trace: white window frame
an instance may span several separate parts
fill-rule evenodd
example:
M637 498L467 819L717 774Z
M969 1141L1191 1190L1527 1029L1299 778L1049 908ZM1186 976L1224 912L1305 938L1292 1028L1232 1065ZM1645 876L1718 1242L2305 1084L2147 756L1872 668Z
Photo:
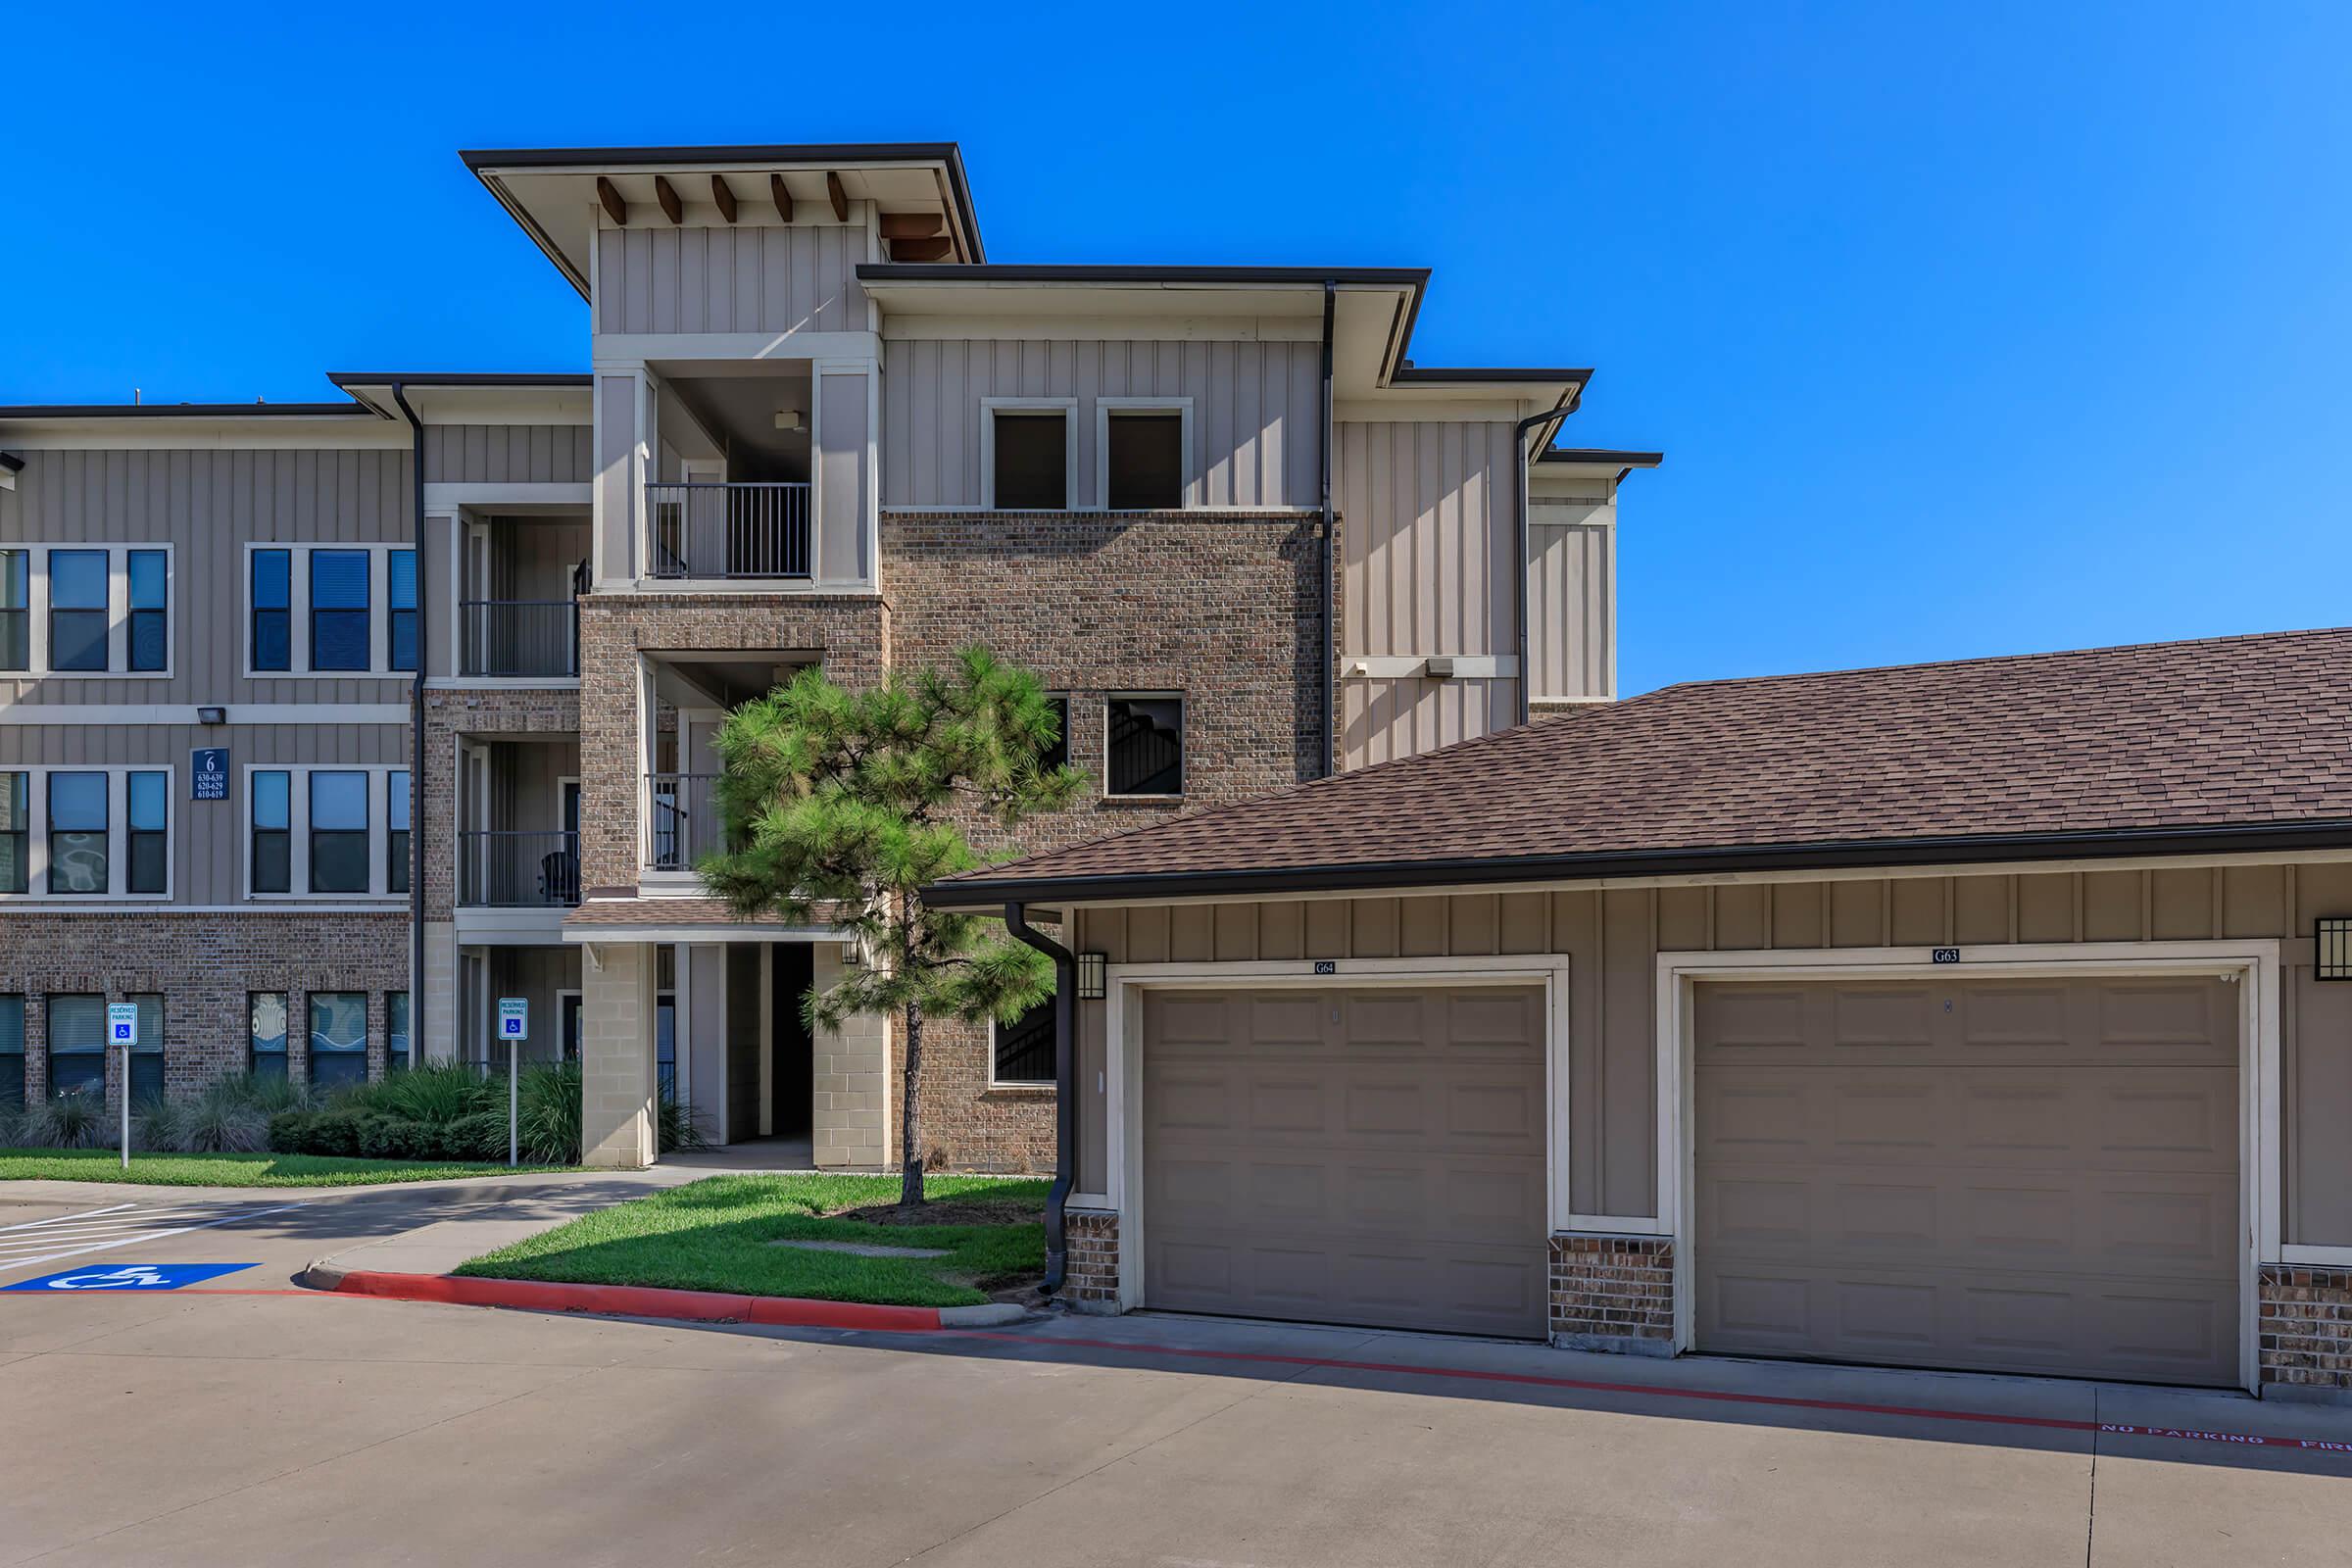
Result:
M242 805L238 820L241 896L249 902L272 905L368 902L402 906L411 895L388 890L389 776L410 771L409 763L300 763L260 761L243 765ZM368 888L365 893L314 893L310 891L310 774L351 772L368 774ZM283 892L257 892L252 881L254 775L263 772L288 773L289 890ZM412 832L418 806L412 779Z
M989 397L981 399L979 440L980 467L980 511L997 511L994 433L999 413L1032 416L1057 413L1063 417L1065 443L1065 495L1063 512L1088 510L1079 505L1078 400L1074 398Z
M1103 693L1101 710L1102 753L1099 773L1102 800L1105 802L1169 802L1188 799L1185 787L1173 793L1122 793L1111 790L1109 776L1111 759L1109 708L1116 703L1126 701L1175 701L1179 707L1179 785L1190 786L1189 750L1190 722L1189 699L1183 691L1157 690L1117 690Z
M252 680L396 679L411 679L417 671L391 667L390 554L417 550L408 541L357 542L245 540L237 593L240 620L240 674ZM366 552L369 554L369 667L362 670L317 670L310 668L310 554L319 552ZM283 671L254 667L252 579L254 553L282 550L289 555L289 668ZM419 557L418 609L423 610L424 584ZM417 652L420 664L427 653L420 638Z
M178 825L177 770L172 763L127 763L120 764L11 764L0 767L0 774L23 772L27 775L27 892L0 894L0 905L37 904L62 908L123 904L154 905L171 903L174 893ZM108 776L108 890L101 894L53 894L46 889L49 870L48 775L97 773ZM149 772L165 774L166 804L166 874L164 891L157 893L127 892L129 835L127 774Z
M1057 1082L1052 1078L1037 1080L1004 1080L998 1075L998 1033L1002 1023L992 1015L989 1026L989 1075L987 1088L991 1090L1054 1092L1057 1088ZM1079 1026L1075 1009L1078 1004L1073 1000L1073 1031ZM1054 999L1050 996L1041 1005L1052 1005ZM1074 1038L1073 1049L1078 1044Z
M1196 502L1200 475L1195 454L1193 398L1187 397L1107 396L1095 398L1096 480L1094 510L1109 512L1109 436L1111 419L1122 415L1177 415L1181 416L1179 488L1175 510L1189 510Z
M170 680L174 674L180 603L177 591L175 545L169 541L84 542L0 540L0 550L25 550L30 556L27 571L27 668L0 671L0 680L53 679L58 680ZM52 670L49 666L50 574L49 556L56 551L105 552L108 557L108 668L103 671ZM166 667L161 670L134 671L127 668L129 650L129 597L127 556L132 551L159 551L166 556Z

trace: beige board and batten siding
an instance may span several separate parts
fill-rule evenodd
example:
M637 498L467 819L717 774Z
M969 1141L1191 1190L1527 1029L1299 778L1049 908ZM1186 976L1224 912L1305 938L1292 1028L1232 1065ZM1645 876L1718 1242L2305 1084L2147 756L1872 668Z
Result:
M1616 564L1615 504L1612 495L1600 494L1532 496L1529 505L1529 675L1531 704L1571 703L1614 698L1616 690L1615 580Z
M1511 660L1517 651L1516 521L1519 488L1513 424L1495 420L1343 421L1335 427L1334 494L1342 530L1341 766L1358 767L1468 739L1516 723L1519 686L1512 675L1354 673L1351 660L1424 660L1432 655Z
M56 768L147 767L170 769L170 845L172 905L232 906L245 901L243 860L247 837L248 768L278 766L409 767L411 758L408 724L0 724L0 770L34 766ZM191 801L191 753L198 748L224 748L229 752L229 796L223 801ZM120 903L71 899L32 899L22 906L28 909L120 908ZM114 853L124 853L119 838Z
M982 495L980 429L984 399L1074 399L1071 433L1078 459L1072 508L1092 508L1100 489L1096 399L1185 398L1191 405L1192 452L1187 456L1183 504L1189 508L1270 509L1320 506L1320 343L1294 341L906 338L888 343L883 425L884 506L891 509L979 508Z
M171 677L68 675L0 679L0 701L15 705L108 705L387 703L407 700L407 677L275 675L244 677L249 601L247 543L323 546L409 542L414 529L407 450L116 450L29 449L13 490L0 490L0 543L43 546L87 544L171 545Z
M1544 892L1190 905L1081 910L1077 946L1124 963L1559 954L1570 958L1570 1206L1579 1213L1647 1218L1656 1214L1656 959L1659 953L1954 946L1991 957L2000 944L2253 939L2282 941L2283 1237L2288 1245L2352 1246L2352 1148L2340 1131L2352 1118L2352 984L2316 981L2310 936L2315 916L2352 913L2352 864L2316 862L2194 868L1751 883L1726 887L1573 888ZM1103 1191L1103 1004L1082 1004L1081 1188Z
M600 219L593 291L594 329L600 334L677 334L822 332L862 332L869 329L867 300L855 275L858 265L877 259L861 202L851 204L851 222L809 221L802 211L788 226L769 210L761 220L752 199L744 198L734 225L669 227L657 218L647 226L616 227Z

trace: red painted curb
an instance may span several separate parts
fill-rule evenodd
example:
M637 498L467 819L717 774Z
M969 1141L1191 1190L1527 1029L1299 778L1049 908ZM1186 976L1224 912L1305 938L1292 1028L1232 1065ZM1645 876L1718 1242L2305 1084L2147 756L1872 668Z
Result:
M559 1283L355 1270L342 1275L329 1289L338 1293L382 1298L688 1321L735 1321L766 1325L894 1331L937 1331L942 1327L938 1308L852 1303L807 1298L785 1298L643 1287Z

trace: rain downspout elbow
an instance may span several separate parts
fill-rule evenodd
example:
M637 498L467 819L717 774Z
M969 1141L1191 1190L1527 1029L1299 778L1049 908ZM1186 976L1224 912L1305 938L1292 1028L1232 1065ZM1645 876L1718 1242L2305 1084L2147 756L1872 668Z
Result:
M1078 1148L1075 1027L1075 958L1068 949L1028 924L1023 903L1007 903L1003 918L1013 937L1052 959L1055 970L1054 1004L1056 1164L1046 1206L1047 1270L1042 1292L1050 1297L1063 1288L1067 1268L1066 1202L1074 1184Z

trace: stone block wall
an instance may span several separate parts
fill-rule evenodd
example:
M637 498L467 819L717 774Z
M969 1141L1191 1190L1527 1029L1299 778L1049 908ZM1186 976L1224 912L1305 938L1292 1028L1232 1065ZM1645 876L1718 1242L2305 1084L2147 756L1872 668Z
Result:
M1554 1234L1549 1242L1550 1340L1560 1348L1658 1356L1672 1355L1674 1331L1674 1244L1670 1238L1638 1236Z
M648 1022L654 950L638 944L600 944L583 959L582 974L583 1165L638 1169L652 1162L656 1154L653 1110L656 1082L653 1042Z
M2352 1403L2352 1269L2265 1263L2260 1270L2258 1286L2258 1366L2263 1395L2322 1398Z

